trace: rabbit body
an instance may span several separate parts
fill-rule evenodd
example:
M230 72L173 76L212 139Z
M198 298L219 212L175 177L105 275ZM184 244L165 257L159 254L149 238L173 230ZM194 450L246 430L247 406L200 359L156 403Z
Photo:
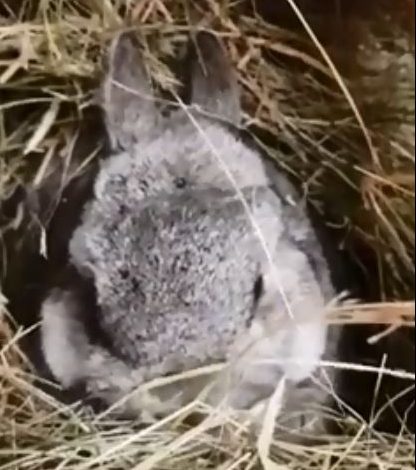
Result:
M213 405L226 398L231 407L245 410L271 395L282 375L288 379L293 389L290 395L293 409L312 400L323 402L329 393L311 385L296 393L297 385L310 379L317 369L317 362L328 349L327 328L324 319L325 307L334 294L326 264L306 214L288 182L276 173L277 193L260 155L248 146L222 122L200 112L206 110L235 123L240 119L238 95L231 71L224 67L213 72L212 68L225 63L224 52L214 38L202 34L198 43L207 60L207 78L195 60L193 72L193 102L201 107L176 110L166 117L156 113L151 101L142 97L151 94L144 67L129 36L122 35L114 41L110 51L109 70L101 91L108 132L113 144L113 155L103 161L94 183L94 197L85 207L81 222L69 244L70 262L82 276L94 285L100 313L95 328L109 340L106 346L89 338L82 300L70 289L51 289L42 307L42 338L45 357L55 377L66 387L83 382L88 392L111 405L148 380L228 360L227 380L219 380L206 398ZM124 403L120 411L137 415L147 410L158 415L167 413L193 399L205 383L200 377L193 386L181 383L168 387L152 403L143 395L134 395ZM118 81L126 88L117 88Z

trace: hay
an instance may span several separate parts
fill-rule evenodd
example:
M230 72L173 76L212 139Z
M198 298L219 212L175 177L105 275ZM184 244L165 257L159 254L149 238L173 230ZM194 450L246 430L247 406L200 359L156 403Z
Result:
M112 422L104 417L98 418L77 406L65 407L32 385L32 376L23 370L11 333L0 351L1 392L0 411L0 466L2 470L19 468L32 470L53 468L76 469L102 468L107 469L224 469L307 469L311 468L346 469L355 468L412 469L414 464L414 437L404 428L396 437L381 433L357 416L339 418L344 430L344 436L331 437L323 444L312 447L275 440L270 433L266 435L270 425L266 426L257 441L249 428L216 410L205 409L202 404L192 404L164 420L144 428L134 427L128 423ZM205 413L207 418L197 427L187 427L183 421L192 408ZM211 430L220 424L222 430L220 436L213 434Z
M290 175L348 252L352 254L362 268L366 281L365 292L383 303L349 307L338 313L343 323L371 322L387 325L386 335L399 325L414 326L413 284L414 280L414 64L412 36L401 18L387 17L383 6L368 16L359 15L360 8L343 25L338 43L333 43L313 15L308 15L291 0L252 2L205 0L198 2L171 0L120 0L4 1L0 1L0 202L8 199L19 185L33 182L41 186L57 158L64 158L78 123L91 101L91 90L99 76L104 43L124 24L139 25L148 49L149 61L156 81L166 91L178 85L166 65L183 47L196 25L216 30L224 40L239 71L246 121L253 136L280 168ZM405 427L396 437L380 433L354 413L338 418L345 433L312 448L275 441L265 426L259 443L247 427L198 404L193 405L208 414L209 419L195 428L187 428L182 422L189 409L144 429L134 429L129 424L105 422L76 407L65 408L34 386L30 368L18 350L16 340L22 333L11 332L1 315L0 342L0 469L76 468L245 469L268 468L366 468L399 469L414 468L414 438ZM0 213L0 227L3 237L24 231L26 221L18 207L10 213ZM17 234L0 257L0 280L7 280L20 239ZM224 428L221 439L209 431L219 420ZM414 11L413 1L400 3L408 18ZM321 11L318 16L335 21L334 13ZM403 380L403 394L413 383ZM369 373L386 373L380 366ZM0 307L4 313L7 306L2 299Z

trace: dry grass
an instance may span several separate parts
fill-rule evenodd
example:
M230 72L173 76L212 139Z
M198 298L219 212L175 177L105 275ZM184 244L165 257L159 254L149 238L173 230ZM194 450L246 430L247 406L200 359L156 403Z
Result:
M250 4L236 1L122 0L0 1L0 5L21 5L14 14L7 6L0 20L0 201L7 198L18 184L41 184L56 158L65 158L77 123L92 99L90 91L99 75L103 45L124 22L140 27L145 39L154 76L162 88L170 89L176 83L165 64L180 51L196 25L214 29L222 36L239 71L247 122L257 141L285 172L291 175L343 244L364 267L369 291L380 300L380 304L346 306L336 312L337 322L386 324L385 335L400 326L414 327L413 281L414 277L414 63L410 35L396 21L386 21L382 15L365 20L354 19L348 43L333 44L323 35L316 35L314 26L292 0L285 0L300 25L295 29L269 23ZM345 433L313 448L275 441L266 422L258 440L247 427L198 403L193 405L207 414L209 418L196 428L185 427L183 421L190 408L142 430L124 423L111 423L75 408L64 408L34 386L30 370L15 343L20 334L0 327L0 470L49 468L164 469L306 469L310 468L341 469L359 468L392 469L414 468L414 438L405 428L396 436L382 434L354 413L338 418ZM403 392L413 385L413 374L376 367L366 373L403 375ZM0 229L4 235L24 222L18 210ZM0 251L0 279L4 277L13 258ZM224 430L220 438L210 431L220 423ZM403 2L404 8L414 9L413 2ZM5 312L5 299L0 298L0 309Z
M413 436L403 427L402 432L395 436L377 432L372 422L367 423L357 415L341 416L337 418L344 431L342 436L328 436L324 443L312 447L273 439L270 423L266 421L258 437L249 426L218 410L208 409L201 403L194 403L165 419L145 428L135 427L128 423L113 422L104 415L98 417L77 406L65 407L32 385L32 377L27 368L22 367L23 360L17 348L14 337L6 332L0 352L1 391L0 412L0 469L49 469L56 468L81 470L91 468L120 469L262 469L268 470L321 468L330 469L372 468L379 469L414 469L415 448ZM196 427L185 426L184 421L191 411L201 411L207 418ZM403 374L407 388L412 382L411 374ZM269 408L268 418L273 417L273 409ZM386 374L395 372L386 370Z

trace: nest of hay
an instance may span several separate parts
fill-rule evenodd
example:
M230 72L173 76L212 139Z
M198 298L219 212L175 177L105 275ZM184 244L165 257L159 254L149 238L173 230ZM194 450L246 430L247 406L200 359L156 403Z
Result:
M149 63L161 88L167 90L178 85L168 66L197 26L215 30L223 39L238 70L248 130L276 164L294 180L321 219L359 267L367 300L389 302L350 313L350 321L413 326L414 313L413 300L414 270L414 101L413 0L368 2L351 1L271 0L246 1L216 0L187 1L173 0L68 0L58 1L4 0L0 2L0 224L2 239L8 243L0 249L0 287L15 283L16 260L26 222L19 205L10 204L19 186L41 182L55 158L65 158L78 122L90 107L92 90L100 74L104 45L114 32L124 26L139 27L148 48ZM414 467L414 437L405 427L395 436L383 434L354 414L340 418L345 433L313 448L276 441L267 421L259 437L253 436L247 427L222 416L223 434L221 439L210 432L219 416L215 415L196 428L185 427L183 419L189 409L144 429L134 429L127 423L113 423L90 415L76 407L63 407L33 385L31 369L19 351L16 340L24 333L6 324L6 300L2 296L0 338L0 469L74 468L143 469L368 468L401 469ZM413 383L403 382L403 394Z

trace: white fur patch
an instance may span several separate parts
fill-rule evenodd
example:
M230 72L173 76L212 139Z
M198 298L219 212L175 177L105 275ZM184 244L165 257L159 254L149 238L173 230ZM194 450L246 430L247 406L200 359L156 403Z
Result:
M58 379L64 387L69 387L82 377L81 365L84 359L84 348L82 344L85 335L69 312L70 306L62 296L58 301L50 297L44 301L41 310L42 322L41 326L42 346L46 361L56 379Z

